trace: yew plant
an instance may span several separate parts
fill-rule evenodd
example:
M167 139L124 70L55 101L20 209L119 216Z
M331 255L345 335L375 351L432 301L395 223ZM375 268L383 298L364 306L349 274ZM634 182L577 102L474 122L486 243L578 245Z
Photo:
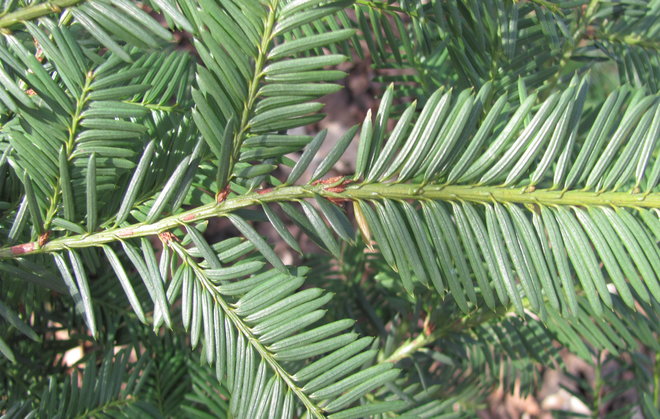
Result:
M592 365L594 377L569 377L570 387L596 417L658 416L660 385L660 4L659 0L427 0L423 1L331 0L3 0L0 5L0 412L5 417L210 417L253 418L474 417L494 390L535 395L545 370L564 370L561 353L569 351ZM324 117L322 97L342 90L351 61L368 62L380 95L378 107L337 139L315 128ZM357 149L354 173L338 175L332 167L352 149ZM274 236L298 255L293 265L284 264ZM71 366L65 353L82 347L82 358Z

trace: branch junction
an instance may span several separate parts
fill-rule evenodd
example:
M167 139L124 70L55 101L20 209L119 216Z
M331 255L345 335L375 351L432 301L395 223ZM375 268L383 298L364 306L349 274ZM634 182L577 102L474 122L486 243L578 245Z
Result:
M393 184L356 184L345 187L328 187L324 184L296 186L286 186L257 191L249 194L229 198L219 203L208 204L171 216L150 224L139 223L92 234L69 236L52 240L41 246L36 243L25 243L10 247L0 248L0 258L9 258L32 254L55 252L65 249L91 247L122 240L159 234L182 225L198 222L215 217L221 217L243 208L263 203L286 202L312 198L316 195L335 200L380 200L385 199L422 201L426 200L463 201L485 204L494 203L534 206L608 206L618 208L660 208L660 193L603 192L603 193L576 190L566 191L542 189L531 191L524 188L512 188L483 186L468 186L458 185L446 186L391 183Z

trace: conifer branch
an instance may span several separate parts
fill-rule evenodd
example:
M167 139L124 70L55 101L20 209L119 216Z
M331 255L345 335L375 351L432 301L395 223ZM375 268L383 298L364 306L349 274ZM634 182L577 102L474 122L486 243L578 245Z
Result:
M174 242L170 242L170 245L175 251L187 264L191 266L205 290L211 294L214 301L220 305L225 314L230 320L233 325L246 339L266 362L277 375L281 379L285 382L287 386L316 418L323 418L322 410L304 393L300 387L295 384L290 375L275 358L273 353L266 348L261 342L258 337L253 334L248 326L215 288L214 284L207 278L204 272L194 260L190 258L182 246Z
M441 186L414 184L393 184L372 184L354 185L344 188L328 187L322 184L316 185L292 186L261 190L245 195L228 198L220 203L207 204L163 219L150 224L139 223L93 234L73 236L55 239L41 246L36 242L17 245L0 249L0 259L24 256L30 254L55 252L70 248L85 248L126 239L156 235L179 226L198 222L215 217L222 217L241 209L260 204L276 202L290 202L313 197L318 195L328 199L353 201L386 199L423 201L428 200L457 201L466 201L485 204L494 202L532 206L603 206L633 208L660 208L660 193L596 192L580 191L562 191L542 189L531 191L522 188L516 189L500 187L458 186Z

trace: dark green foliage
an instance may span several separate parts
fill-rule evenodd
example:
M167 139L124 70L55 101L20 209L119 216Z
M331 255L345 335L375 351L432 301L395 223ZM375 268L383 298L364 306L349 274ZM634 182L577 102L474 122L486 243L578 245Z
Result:
M657 415L659 405L660 201L660 1L432 0L428 1L314 0L56 0L46 3L7 0L0 7L0 410L5 417L376 417L473 417L495 389L534 396L547 369L564 370L561 350L565 348L594 367L594 380L568 375L574 394L597 416ZM336 139L325 129L306 136L325 116L323 97L344 88L345 62L370 58L375 87L383 91L378 107ZM302 261L289 266L263 228L270 228ZM334 177L333 166L356 148L356 172ZM77 347L82 357L71 364L63 354ZM312 252L302 234L321 248Z

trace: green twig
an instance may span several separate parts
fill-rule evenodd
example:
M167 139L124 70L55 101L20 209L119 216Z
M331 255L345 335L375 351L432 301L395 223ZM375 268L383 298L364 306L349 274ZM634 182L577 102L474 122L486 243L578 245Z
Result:
M312 415L317 418L325 418L322 409L318 406L304 393L300 387L296 385L290 374L285 370L275 358L273 354L261 343L258 337L253 334L249 327L241 318L217 290L215 286L206 276L204 270L200 268L196 261L191 258L183 247L175 242L170 242L170 246L194 271L202 286L210 293L216 304L220 306L233 325L255 349L271 368L286 384L289 388L305 406Z
M93 73L89 72L85 75L85 80L80 97L76 100L76 108L71 118L71 124L68 129L69 133L68 138L64 146L64 150L67 162L71 159L75 146L75 140L78 133L79 124L82 119L82 113L87 102L90 89L91 82L93 78ZM44 223L44 229L49 231L53 218L56 216L59 209L59 204L61 200L62 186L62 179L58 176L56 185Z
M356 201L389 199L400 200L417 200L464 201L487 204L495 201L503 204L512 203L530 206L603 206L637 208L660 208L660 193L636 194L625 192L613 192L561 191L542 189L529 192L519 188L463 186L422 186L418 184L371 184L350 186L343 190L329 187L327 191L324 184L314 185L292 186L261 190L245 195L229 198L219 203L211 203L174 215L162 219L152 224L139 223L125 227L110 229L95 234L77 235L55 239L41 246L34 242L26 243L0 249L0 258L11 258L38 253L55 252L70 248L80 248L96 246L111 242L127 239L155 235L182 225L198 222L211 218L225 216L240 209L263 203L280 202L290 202L313 197L319 195L327 198Z
M503 318L511 309L505 306L501 306L496 310L480 310L449 323L444 327L439 328L429 333L421 333L414 339L406 341L389 356L384 362L397 362L403 359L411 356L416 352L445 336L471 329L496 318Z
M571 40L567 44L561 57L558 65L558 69L548 81L547 84L550 88L551 91L557 84L562 75L564 68L568 65L572 58L575 51L579 46L580 42L586 35L593 16L596 12L599 6L600 0L591 0L582 17L582 22L578 26Z
M37 4L22 8L8 14L0 18L0 28L7 28L18 23L31 20L54 13L59 13L61 9L73 6L86 0L53 0L46 2Z
M269 12L265 22L264 31L262 35L257 57L255 61L253 77L248 86L248 94L246 98L241 116L240 125L235 133L229 171L231 174L233 166L238 159L242 144L248 133L249 129L249 120L252 115L259 91L259 86L264 75L263 70L267 60L267 55L270 50L270 45L273 40L274 36L273 32L275 23L276 11L278 7L279 0L274 2L269 8Z

